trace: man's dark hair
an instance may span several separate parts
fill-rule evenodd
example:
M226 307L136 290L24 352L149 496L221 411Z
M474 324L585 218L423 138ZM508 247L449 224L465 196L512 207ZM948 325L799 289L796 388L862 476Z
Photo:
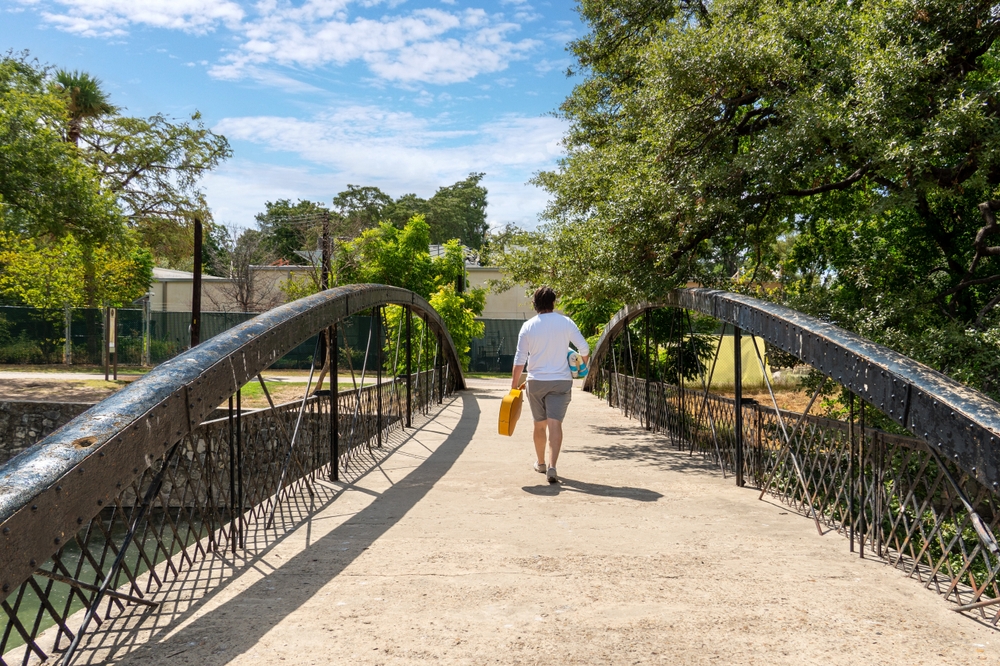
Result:
M554 305L556 298L556 294L552 288L547 286L542 286L535 291L533 295L533 306L536 312L542 312L554 310Z

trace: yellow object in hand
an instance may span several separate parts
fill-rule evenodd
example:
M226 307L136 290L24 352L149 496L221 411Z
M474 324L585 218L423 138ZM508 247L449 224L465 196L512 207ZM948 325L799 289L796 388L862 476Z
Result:
M522 406L524 389L524 383L519 388L511 389L507 395L502 399L499 416L498 429L498 433L505 436L512 436L516 423L520 415Z

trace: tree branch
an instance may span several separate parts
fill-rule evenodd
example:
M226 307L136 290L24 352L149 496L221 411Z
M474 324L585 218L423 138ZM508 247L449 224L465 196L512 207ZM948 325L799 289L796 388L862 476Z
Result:
M979 329L982 327L983 321L987 314L995 308L1000 302L1000 293L983 307L978 314L975 324L975 328Z
M931 166L929 169L935 178L939 186L943 187L947 187L962 183L973 175L978 170L979 166L975 155L969 154L960 164L947 168L942 168Z
M963 280L957 285L947 290L940 293L941 298L942 297L954 294L970 286L993 283L994 282L1000 281L1000 274L987 277L968 280ZM938 269L942 271L946 269Z
M797 190L789 190L783 193L784 195L799 196L809 196L835 190L841 190L846 189L862 178L866 174L871 165L865 164L845 179L841 181L824 185L809 189Z
M976 250L977 255L994 256L1000 256L1000 247L990 247L986 245L986 237L994 233L1000 232L1000 225L997 224L996 217L994 213L1000 209L1000 201L994 200L981 203L978 207L986 223L977 233L973 246Z

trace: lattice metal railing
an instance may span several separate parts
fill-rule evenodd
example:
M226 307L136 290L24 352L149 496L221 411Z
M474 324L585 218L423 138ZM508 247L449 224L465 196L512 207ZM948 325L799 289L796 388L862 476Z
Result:
M749 484L814 520L821 534L831 529L845 536L861 557L879 557L955 603L955 609L995 626L1000 622L1000 590L997 579L1000 554L994 534L1000 523L1000 502L995 483L984 483L981 468L961 466L959 454L945 442L890 433L865 424L873 418L870 396L858 401L853 389L847 390L847 421L810 414L818 389L803 414L778 408L772 391L767 402L740 398L738 362L735 392L739 400L710 392L706 368L714 367L714 358L704 358L699 378L682 380L677 364L670 365L662 348L672 344L673 354L690 343L690 330L677 327L674 341L642 338L641 325L628 326L656 306L623 309L630 316L599 343L587 388L651 431L667 434L667 446L708 457L725 477L734 476L739 485ZM987 420L996 406L983 396L978 418ZM765 365L756 339L750 337L751 349L762 371ZM919 416L909 411L902 420L916 422ZM990 449L977 454L980 461L989 459ZM881 412L890 416L890 403L883 403ZM941 375L928 375L941 386ZM979 437L968 428L973 443Z
M31 469L32 458L16 458L0 471L0 496L28 497L22 505L0 504L6 513L0 557L16 564L20 555L11 545L12 527L24 529L26 516L40 509L45 493L53 493L55 507L68 507L80 518L27 563L30 571L11 586L11 571L4 571L0 666L41 662L61 653L63 664L71 660L80 638L135 606L158 606L156 592L206 558L237 554L247 547L247 534L289 528L295 521L279 520L303 493L312 496L325 481L357 478L376 462L376 452L411 423L433 418L432 406L465 385L454 348L436 313L414 294L393 288L363 286L311 296L313 311L331 308L342 317L368 309L371 323L360 369L353 366L354 349L326 349L327 341L337 340L337 326L295 318L302 308L293 303L283 320L279 311L265 327L253 321L234 330L212 350L193 349L123 391L107 411L116 415L131 404L126 393L135 393L150 426L138 431L140 420L108 428L99 415L104 402L37 446L36 456L83 445L89 454L35 497L11 485L20 479L11 469ZM297 340L322 331L302 399L276 406L259 372ZM101 467L129 451L110 446L126 431L149 434L153 451L122 480L100 476ZM143 382L163 387L156 397L164 404L181 394L188 414L207 413L213 417L185 432L183 424L152 416L148 394L135 386ZM351 389L316 390L315 371L343 354L349 364ZM94 469L98 472L89 483L99 486L95 503L69 495L70 479ZM258 383L271 407L254 411L242 408L243 383ZM226 400L217 390L235 380L236 391L219 410L198 403ZM391 331L382 303L403 303ZM208 368L179 380L172 367L190 368L193 362ZM412 308L419 308L418 331L413 331ZM282 326L293 329L291 335L277 335ZM36 483L25 471L23 484ZM348 298L358 304L348 309Z
M93 620L97 626L135 604L155 605L154 592L200 560L226 550L235 553L245 545L245 532L256 523L258 527L293 494L310 491L315 481L333 477L330 425L331 403L328 390L307 398L300 433L288 465L292 471L282 488L278 488L289 445L281 430L291 431L303 403L299 401L261 410L233 412L226 417L204 423L126 487L91 520L82 524L76 534L1 604L7 619L0 641L3 651L2 664L28 663L66 650L79 628L68 620L82 608L91 608L92 595L110 569L132 524L137 530ZM405 425L405 376L382 383L383 409L381 432L375 428L378 385L339 392L339 477L356 478L371 459L365 453ZM412 410L424 414L438 399L433 370L413 375ZM152 488L145 512L138 514ZM446 385L446 395L455 388Z

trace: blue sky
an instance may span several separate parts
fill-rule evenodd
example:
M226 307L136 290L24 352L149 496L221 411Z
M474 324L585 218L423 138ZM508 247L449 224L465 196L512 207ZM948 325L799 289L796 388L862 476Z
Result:
M491 225L513 222L528 228L535 226L547 194L525 183L535 171L552 168L562 151L563 121L551 116L576 81L564 75L571 61L564 46L585 31L571 1L501 0L486 2L455 0L259 0L0 0L0 48L28 51L43 62L62 68L84 70L101 79L113 102L135 116L160 112L181 119L198 109L208 125L229 138L235 156L202 182L217 222L247 227L268 200L305 198L327 203L348 184L377 185L395 198L411 191L424 197L474 171L486 172Z

